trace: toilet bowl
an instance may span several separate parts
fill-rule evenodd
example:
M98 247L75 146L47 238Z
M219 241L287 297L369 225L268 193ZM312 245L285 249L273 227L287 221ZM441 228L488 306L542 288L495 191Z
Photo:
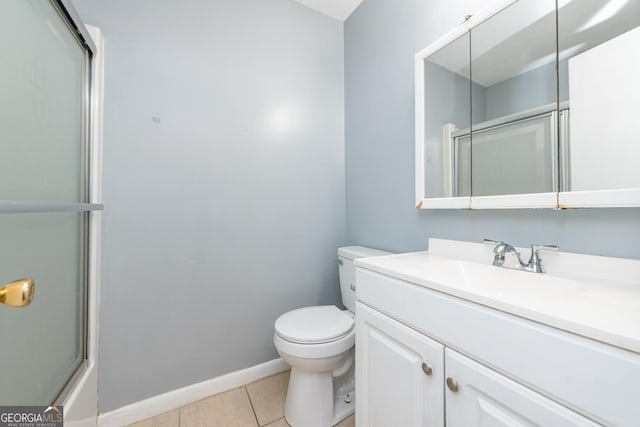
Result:
M285 418L292 427L330 427L354 413L355 402L354 361L355 327L354 315L355 305L355 269L352 259L374 256L388 255L390 253L372 249L357 246L338 249L340 272L340 281L343 304L348 308L344 311L335 306L315 306L296 309L281 315L275 322L274 344L282 359L292 367L285 404Z

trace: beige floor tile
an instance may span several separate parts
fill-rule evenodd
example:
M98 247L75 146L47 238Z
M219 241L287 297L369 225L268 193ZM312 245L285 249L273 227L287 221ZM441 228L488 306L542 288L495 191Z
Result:
M335 426L336 427L355 427L355 416L352 415ZM268 424L263 427L289 427L291 426L287 423L285 418L282 418L278 420Z
M246 386L255 413L260 426L263 426L273 421L278 420L284 416L284 406L290 371L262 379Z
M224 393L219 394L186 406L180 409L180 427L257 427L257 423L246 391L244 386Z
M144 420L130 425L129 427L179 427L179 409L178 409Z
M352 415L341 422L334 427L355 427L355 417L356 416ZM285 418L282 418L278 420L268 424L263 427L289 427L291 426L287 423Z
M355 427L355 415L351 415L351 416L347 418L338 424L336 427Z
M290 427L290 425L286 422L285 418L282 418L278 420L268 424L264 427Z

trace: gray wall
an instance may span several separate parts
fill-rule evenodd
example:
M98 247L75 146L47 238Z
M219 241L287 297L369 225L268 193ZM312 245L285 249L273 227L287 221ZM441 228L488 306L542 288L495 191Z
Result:
M558 244L565 251L640 258L640 209L545 210L435 211L422 211L414 209L414 54L462 21L465 15L490 0L423 1L419 0L365 0L345 24L346 157L347 235L349 243L366 245L399 252L426 249L428 237L478 241L485 237L503 239L518 245L526 245L532 242Z
M489 120L556 102L557 93L555 61L529 71L525 73L500 82L486 88L486 107L484 119L474 117L474 123L484 120ZM569 96L568 77L568 60L564 60L559 63L560 77L559 96L561 101L567 101Z
M425 61L425 108L426 112L425 123L425 193L427 197L445 197L444 184L444 152L447 148L443 139L442 126L449 123L455 124L456 129L470 130L471 108L476 122L484 121L486 101L486 89L464 77L430 61ZM460 192L458 196L467 195L470 193ZM471 96L469 89L471 84Z
M294 307L339 302L336 250L345 240L343 41L343 24L288 0L136 0L75 0L75 4L84 21L101 27L106 37L106 78L104 160L104 217L99 390L101 412L276 358L272 340L274 319Z

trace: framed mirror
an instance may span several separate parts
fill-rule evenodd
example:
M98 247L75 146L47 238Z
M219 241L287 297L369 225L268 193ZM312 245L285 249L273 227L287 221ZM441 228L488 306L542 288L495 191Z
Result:
M471 116L471 88L469 54L470 37L468 32L458 35L452 33L453 40L421 60L418 66L421 70L419 79L416 83L422 85L422 90L424 102L421 106L421 127L417 131L424 142L419 148L421 152L415 156L420 165L416 165L416 170L420 170L424 173L419 178L421 190L418 196L420 200L428 198L430 204L436 206L440 203L466 209L470 206L471 186L471 147L468 141L458 141L453 139L453 134L459 129L469 129Z
M640 130L640 120L633 120L639 109L633 105L640 96L640 52L640 0L505 0L493 8L478 13L416 55L416 202L418 208L554 208L596 206L640 206L640 168L633 166L640 158L640 144L634 143Z

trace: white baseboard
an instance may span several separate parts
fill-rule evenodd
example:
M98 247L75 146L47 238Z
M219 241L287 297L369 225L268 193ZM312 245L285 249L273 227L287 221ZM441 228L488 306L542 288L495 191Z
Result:
M215 394L230 390L271 375L286 371L289 367L282 359L278 358L249 368L227 374L216 378L175 390L140 401L100 415L97 422L100 427L121 427L180 407L197 401Z

